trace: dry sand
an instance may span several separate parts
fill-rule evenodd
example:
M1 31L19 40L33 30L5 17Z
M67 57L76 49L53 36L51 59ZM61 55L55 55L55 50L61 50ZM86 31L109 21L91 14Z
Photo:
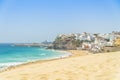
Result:
M120 52L103 53L87 55L85 54L89 54L89 53L85 51L71 50L72 53L75 54L73 57L61 59L56 60L52 60L43 62L42 63L38 61L39 62L31 63L26 65L22 65L8 70L0 73L0 80L120 80ZM85 56L80 56L83 55Z

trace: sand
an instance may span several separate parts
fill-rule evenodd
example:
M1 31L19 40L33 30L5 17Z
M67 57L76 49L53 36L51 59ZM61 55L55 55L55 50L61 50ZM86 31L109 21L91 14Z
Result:
M102 53L95 54L91 54L85 51L71 50L72 51L69 51L76 55L73 56L68 58L59 59L57 60L53 60L42 62L42 63L38 61L38 62L31 63L24 65L19 66L0 73L0 80L120 80L120 52Z

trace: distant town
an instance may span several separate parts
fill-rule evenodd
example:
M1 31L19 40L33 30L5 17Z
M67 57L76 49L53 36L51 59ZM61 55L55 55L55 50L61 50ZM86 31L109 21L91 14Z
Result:
M45 42L39 43L23 44L13 44L16 46L29 46L44 47L48 49L66 50L87 50L94 53L107 52L119 51L120 49L120 32L113 31L113 32L105 34L97 33L88 33L86 32L74 34L61 34L57 36L53 42L43 41Z

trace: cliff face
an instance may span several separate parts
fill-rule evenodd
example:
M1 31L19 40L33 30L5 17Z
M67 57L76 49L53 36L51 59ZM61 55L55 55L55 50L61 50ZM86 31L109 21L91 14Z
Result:
M58 37L57 37L53 43L53 48L56 49L60 49L64 50L62 49L68 50L72 50L77 48L78 47L79 47L80 42L74 38L76 37L74 36L60 36Z
M61 36L61 34L57 36L53 43L52 47L51 48L55 49L70 50L81 49L88 50L95 53L99 52L103 52L104 47L107 46L113 46L115 43L117 47L118 46L120 45L120 44L117 44L120 42L119 38L117 41L116 39L120 37L120 34L118 33L101 34L96 33L98 34L87 33L85 32L81 34L78 33L74 34L62 34Z

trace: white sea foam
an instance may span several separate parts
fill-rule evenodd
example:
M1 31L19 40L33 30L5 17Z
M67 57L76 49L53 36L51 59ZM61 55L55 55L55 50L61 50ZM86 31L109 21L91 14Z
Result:
M0 63L0 66L12 66L16 65L23 64L23 62L10 62L8 63Z
M19 65L25 63L23 62L10 62L8 63L0 63L0 71L1 71L8 68L9 67Z
M46 54L45 53L41 53L40 55L45 56Z

